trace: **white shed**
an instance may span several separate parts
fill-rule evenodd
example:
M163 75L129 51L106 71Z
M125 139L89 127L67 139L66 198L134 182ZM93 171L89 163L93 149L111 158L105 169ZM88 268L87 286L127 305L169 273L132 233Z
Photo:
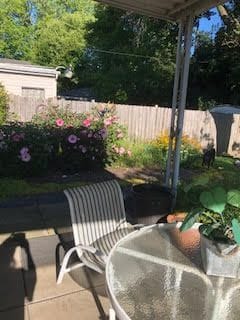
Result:
M41 98L46 99L56 97L57 93L57 76L58 72L53 68L45 67L43 66L33 65L28 62L21 61L17 60L5 59L0 59L0 83L2 83L8 93L20 96L29 97Z

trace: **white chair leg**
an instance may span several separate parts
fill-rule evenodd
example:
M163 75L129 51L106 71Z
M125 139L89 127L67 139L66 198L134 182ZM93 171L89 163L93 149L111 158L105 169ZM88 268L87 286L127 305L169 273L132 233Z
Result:
M115 309L110 308L109 311L109 320L116 320L116 314L114 310Z
M71 255L75 250L76 252L76 248L71 248L65 255L63 259L62 263L57 279L57 284L60 284L62 281L65 273L67 273L73 269L75 269L77 267L81 267L85 264L81 263L80 263L76 266L72 268L67 268L68 263Z

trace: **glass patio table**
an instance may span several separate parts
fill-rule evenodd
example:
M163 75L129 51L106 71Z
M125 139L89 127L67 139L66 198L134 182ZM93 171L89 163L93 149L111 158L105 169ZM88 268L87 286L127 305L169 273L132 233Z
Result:
M136 231L119 241L110 253L106 268L106 278L108 294L118 319L145 320L211 320L240 320L240 280L213 276L208 276L203 272L201 262L199 233L196 227L181 234L176 224L159 224Z

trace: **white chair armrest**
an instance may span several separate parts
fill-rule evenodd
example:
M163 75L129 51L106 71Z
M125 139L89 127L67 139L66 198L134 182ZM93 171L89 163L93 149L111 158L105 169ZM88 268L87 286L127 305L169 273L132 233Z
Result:
M135 230L141 229L142 228L146 226L143 224L135 224L133 225L132 225Z
M102 258L106 263L107 259L107 256L98 249L94 247L85 245L79 245L75 247L74 246L75 250L80 249L83 251L87 251L98 256L102 257Z

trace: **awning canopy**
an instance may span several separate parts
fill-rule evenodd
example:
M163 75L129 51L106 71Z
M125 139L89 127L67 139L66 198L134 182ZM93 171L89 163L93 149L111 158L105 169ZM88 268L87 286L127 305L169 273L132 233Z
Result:
M227 2L222 0L98 0L98 1L124 10L131 11L141 14L172 21L178 21L185 16L189 15L195 16L206 10L210 9L222 3Z

